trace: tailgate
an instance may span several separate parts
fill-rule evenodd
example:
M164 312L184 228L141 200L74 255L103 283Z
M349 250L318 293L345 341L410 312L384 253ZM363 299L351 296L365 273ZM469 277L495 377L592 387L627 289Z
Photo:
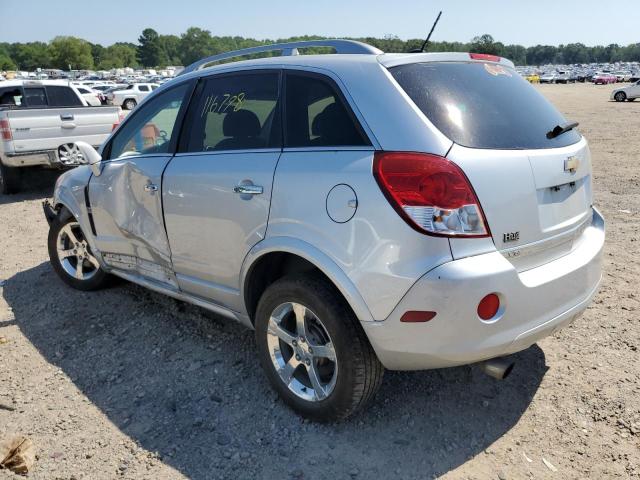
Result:
M496 248L504 254L519 271L530 269L558 258L570 252L574 245L574 241L582 232L591 218L592 196L590 154L586 140L582 138L577 144L555 149L517 150L487 150L467 148L455 145L447 156L462 168L472 184L483 208Z
M7 115L9 120L16 153L41 150L54 150L63 144L82 140L92 145L100 145L111 132L113 125L119 121L119 107L77 107L75 108L26 109L8 111Z

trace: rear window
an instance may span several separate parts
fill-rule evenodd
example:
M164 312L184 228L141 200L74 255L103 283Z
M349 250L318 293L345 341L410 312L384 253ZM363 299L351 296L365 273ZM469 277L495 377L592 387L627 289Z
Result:
M463 62L431 62L408 64L390 68L392 75L413 101L433 124L452 141L465 147L492 149L534 149L562 147L578 142L581 137L574 129L552 139L546 139L546 134L556 126L567 121L543 96L513 69L494 64Z

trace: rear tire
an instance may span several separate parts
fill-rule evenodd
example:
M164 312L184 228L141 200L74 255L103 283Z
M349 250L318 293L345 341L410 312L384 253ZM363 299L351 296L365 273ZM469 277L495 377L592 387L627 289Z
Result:
M617 102L624 102L626 99L627 98L625 93L623 92L617 92L614 96L614 100Z
M20 190L21 186L21 172L19 168L9 167L3 164L0 159L0 194L11 194L16 193Z
M55 271L62 281L75 289L83 291L90 291L99 289L109 285L110 275L104 271L92 253L85 236L77 221L67 210L63 209L51 224L48 237L48 250L51 263Z
M128 110L132 110L136 107L137 103L134 99L126 99L123 104L124 109Z
M304 417L321 422L340 420L349 416L365 405L373 398L381 383L384 371L363 330L359 321L334 286L322 277L315 275L301 275L282 278L268 287L260 299L256 312L255 333L259 359L271 384L287 405Z

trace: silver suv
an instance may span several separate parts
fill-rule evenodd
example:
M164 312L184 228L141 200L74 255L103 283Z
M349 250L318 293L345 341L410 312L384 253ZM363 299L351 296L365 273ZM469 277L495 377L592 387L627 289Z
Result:
M524 349L571 322L587 307L599 285L605 222L592 204L592 176L588 142L505 59L483 54L451 53L386 54L366 44L336 39L259 47L207 58L189 67L183 75L157 89L117 128L98 153L86 144L79 145L88 164L61 175L45 212L51 225L48 243L52 265L64 282L83 291L103 287L111 274L202 307L254 328L258 355L269 380L287 404L305 416L319 420L342 419L367 403L379 388L384 368L396 370L431 369L479 362L493 376L503 378L513 365L501 357ZM322 46L334 48L335 54L299 55L299 49ZM267 52L271 57L228 62L233 58Z

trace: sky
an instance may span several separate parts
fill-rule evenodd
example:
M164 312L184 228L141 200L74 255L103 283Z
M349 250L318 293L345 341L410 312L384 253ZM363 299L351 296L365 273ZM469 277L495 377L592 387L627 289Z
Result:
M74 0L0 0L0 42L48 41L58 35L73 35L105 46L120 41L136 42L142 30L148 26L163 34L180 34L192 25L209 30L214 35L237 35L259 39L273 39L301 35L320 35L330 37L355 37L395 35L403 39L425 37L439 10L443 10L443 15L432 37L434 41L468 41L475 36L487 33L506 44L515 43L527 46L538 44L556 45L577 42L589 45L626 44L640 42L640 0L617 0L613 2L597 0L392 0L325 0L312 2L308 0L243 0L227 1L205 0L114 0L100 1Z

